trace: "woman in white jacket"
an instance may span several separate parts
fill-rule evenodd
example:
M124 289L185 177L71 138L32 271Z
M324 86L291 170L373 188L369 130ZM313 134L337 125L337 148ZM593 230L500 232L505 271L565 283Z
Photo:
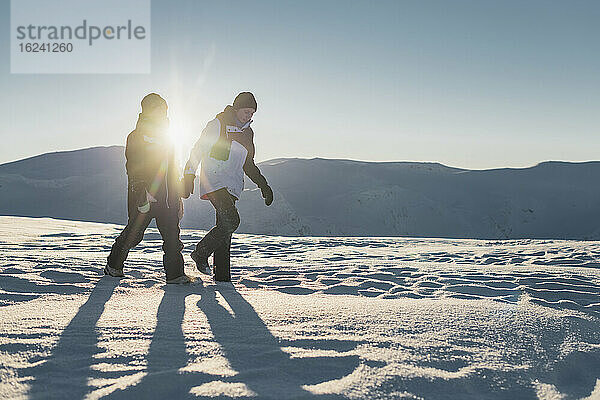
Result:
M252 92L243 92L237 95L232 106L228 106L211 121L207 125L192 150L185 169L185 199L194 191L194 179L199 164L201 163L199 195L202 199L210 200L216 211L216 224L198 244L191 255L199 271L206 274L210 273L208 258L212 253L215 266L214 276L216 281L230 281L230 250L232 233L239 227L240 219L235 203L240 197L243 190L245 173L259 188L267 206L273 202L273 193L265 178L260 172L254 161L255 148L253 141L254 133L250 127L251 119L258 107Z

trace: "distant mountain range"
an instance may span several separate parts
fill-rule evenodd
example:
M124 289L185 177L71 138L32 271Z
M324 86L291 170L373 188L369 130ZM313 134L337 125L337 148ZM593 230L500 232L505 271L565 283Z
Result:
M238 205L243 219L238 232L279 235L402 236L503 239L510 238L600 239L600 162L569 163L565 162L545 162L530 168L516 169L470 170L447 167L437 163L401 162L364 162L348 160L283 158L262 162L259 166L275 191L275 203L266 208L257 188L249 181ZM0 215L41 216L99 222L126 223L126 182L124 150L120 145L44 154L22 160L0 165ZM209 203L195 196L185 201L184 227L207 229L213 226L214 212Z

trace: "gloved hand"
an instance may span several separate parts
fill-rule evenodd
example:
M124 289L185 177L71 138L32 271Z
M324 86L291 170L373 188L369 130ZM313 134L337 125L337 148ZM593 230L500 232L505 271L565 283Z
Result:
M149 212L150 208L149 200L148 200L146 188L147 186L146 182L141 180L131 180L130 183L130 188L133 193L133 195L136 200L136 204L137 210L141 213L145 213Z
M137 208L140 213L145 214L149 212L150 210L150 203L147 199L144 204L139 204Z
M183 180L183 189L182 198L186 198L185 199L189 198L192 193L194 193L194 184L195 178L196 178L194 174L185 174Z
M261 193L266 205L269 206L272 204L273 200L273 192L271 188L268 184L266 184L259 189L261 189Z

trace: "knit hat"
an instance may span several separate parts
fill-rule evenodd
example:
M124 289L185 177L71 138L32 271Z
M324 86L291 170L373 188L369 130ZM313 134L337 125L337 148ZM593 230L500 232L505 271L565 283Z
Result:
M257 104L256 100L254 96L251 92L241 92L235 97L233 104L233 109L251 108L257 111Z
M150 93L143 98L141 102L142 112L151 112L159 108L163 108L166 109L167 107L166 101L162 97L156 93Z

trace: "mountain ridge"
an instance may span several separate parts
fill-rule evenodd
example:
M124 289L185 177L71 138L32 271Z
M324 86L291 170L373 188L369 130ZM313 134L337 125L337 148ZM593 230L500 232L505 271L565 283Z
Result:
M258 164L272 165L273 163L295 161L335 161L369 165L412 165L437 166L458 171L485 171L508 170L526 170L548 165L573 165L600 164L600 160L576 161L552 160L542 161L530 166L522 167L501 167L478 169L456 167L433 161L380 161L358 160L343 158L313 157L279 157L258 162ZM79 149L53 151L12 161L5 162L0 164L0 168L24 163L32 160L41 159L48 157L66 155L82 152L101 150L124 152L124 146L120 145L109 145L105 146L95 146Z
M243 220L238 232L277 235L352 236L401 236L499 239L523 238L600 239L600 230L594 221L600 220L600 190L595 183L600 177L600 161L575 162L545 161L530 167L475 170L450 167L434 162L389 161L377 162L315 157L311 158L278 158L258 163L274 189L276 201L272 207L265 207L256 186L248 181L239 205ZM41 216L99 222L126 223L126 184L124 148L120 146L100 146L83 149L48 153L0 165L0 215ZM213 225L214 211L209 203L195 196L185 201L185 216L181 226L208 229Z

